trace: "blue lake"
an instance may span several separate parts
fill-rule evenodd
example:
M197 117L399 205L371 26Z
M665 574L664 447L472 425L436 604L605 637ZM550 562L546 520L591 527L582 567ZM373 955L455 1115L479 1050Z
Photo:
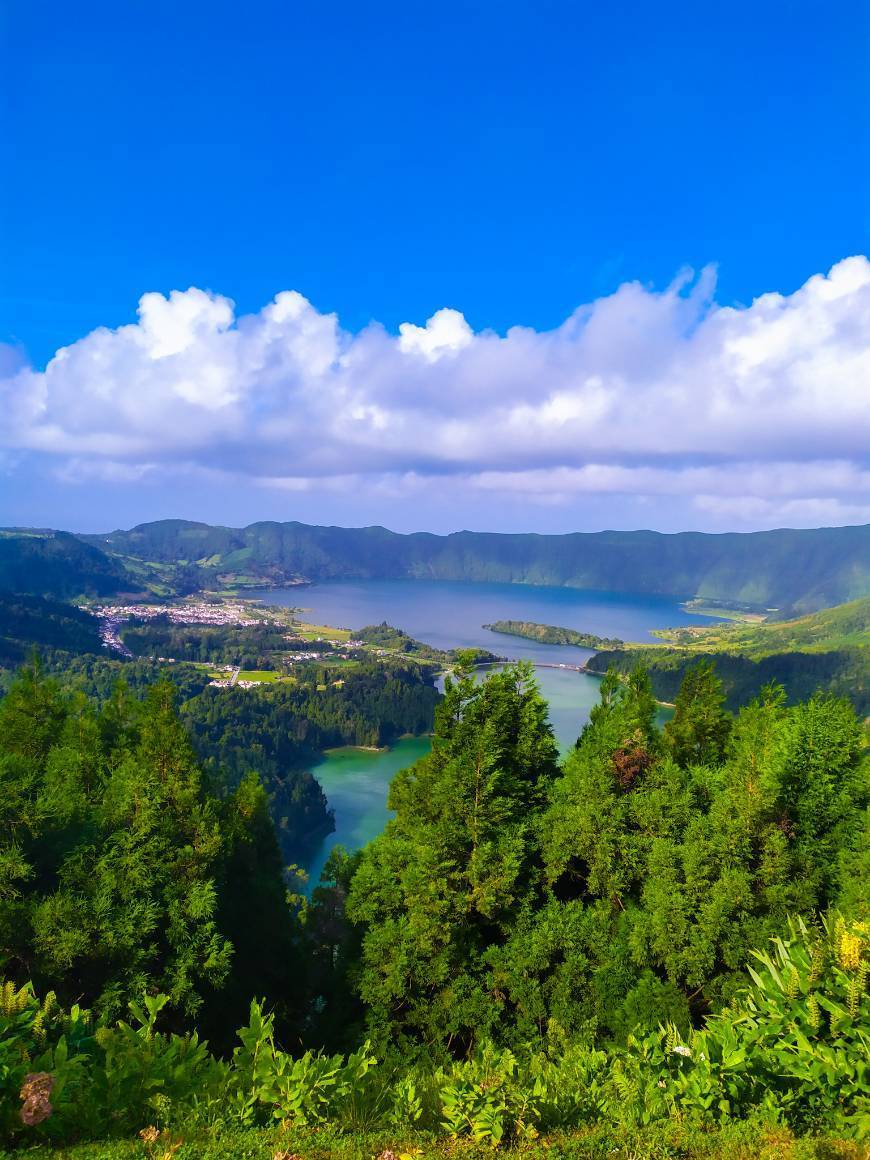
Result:
M651 641L650 630L678 625L710 623L710 619L687 614L676 599L554 587L510 584L395 580L387 581L338 582L252 593L265 603L285 607L299 607L301 620L354 629L385 621L438 648L481 646L508 657L552 661L554 657L573 664L591 654L587 650L540 644L484 630L483 624L504 619L524 620L561 626L628 641Z
M501 619L536 621L633 641L652 641L652 629L689 624L710 623L710 619L687 614L675 599L509 584L412 581L331 582L304 588L262 591L256 594L265 604L301 608L301 620L353 629L385 621L408 632L411 636L440 648L479 646L511 659L527 658L540 664L578 663L591 655L589 650L541 644L484 630L482 624ZM306 868L314 885L330 850L338 843L353 850L378 835L390 816L386 803L389 784L396 772L429 752L427 738L402 739L388 752L371 752L348 748L333 750L313 770L335 812L336 828ZM563 753L572 746L598 697L598 677L569 670L538 668L538 683L549 704L553 728Z

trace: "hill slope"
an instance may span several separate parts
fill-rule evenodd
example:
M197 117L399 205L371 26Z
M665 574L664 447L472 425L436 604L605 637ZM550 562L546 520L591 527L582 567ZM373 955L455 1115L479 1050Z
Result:
M526 583L701 598L758 608L772 607L808 612L870 594L870 526L713 535L691 532L668 535L649 531L584 533L554 535L459 532L444 537L422 532L403 536L380 527L350 529L264 521L236 529L169 519L103 535L80 537L89 545L117 557L126 567L149 568L166 577L166 569L178 568L185 585L270 584L341 579L427 579Z
M641 663L649 670L656 696L672 702L687 668L703 656L712 660L724 687L729 707L735 709L752 698L772 679L782 684L792 702L808 698L819 690L848 697L860 713L870 713L870 596L792 620L752 625L730 623L705 627L694 626L656 633L669 643L655 646L634 646L599 651L587 664L592 671L603 672L612 666L625 673Z
M73 600L82 596L104 596L137 587L121 563L98 548L69 533L56 531L11 530L0 530L0 591L25 593L62 600Z

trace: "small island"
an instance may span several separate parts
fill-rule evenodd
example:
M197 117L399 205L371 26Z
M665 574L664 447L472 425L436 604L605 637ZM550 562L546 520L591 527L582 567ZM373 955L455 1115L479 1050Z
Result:
M560 645L570 645L597 650L621 647L625 643L617 638L606 638L590 633L582 632L568 628L530 622L511 620L500 620L490 624L483 625L484 629L503 634L517 636L547 644Z

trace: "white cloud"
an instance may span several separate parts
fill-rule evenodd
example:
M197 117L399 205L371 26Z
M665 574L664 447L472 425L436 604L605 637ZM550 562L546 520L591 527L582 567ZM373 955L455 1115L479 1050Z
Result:
M505 334L473 332L461 312L440 309L423 326L403 322L396 337L375 324L353 335L295 291L281 293L258 313L237 318L231 300L196 288L142 296L136 324L98 329L58 352L42 372L0 357L1 446L9 453L39 452L55 457L66 478L148 479L166 469L227 474L288 491L368 489L374 494L412 494L435 478L478 492L566 504L580 494L687 497L698 512L744 519L807 518L868 518L867 448L870 444L870 261L853 256L789 295L765 294L746 308L717 306L713 270L683 274L661 293L633 282L577 310L559 327L545 333L517 325Z
M444 308L435 313L427 322L424 328L407 322L400 324L398 347L404 353L420 353L430 362L435 362L444 354L460 350L473 341L473 333L461 312L452 309Z

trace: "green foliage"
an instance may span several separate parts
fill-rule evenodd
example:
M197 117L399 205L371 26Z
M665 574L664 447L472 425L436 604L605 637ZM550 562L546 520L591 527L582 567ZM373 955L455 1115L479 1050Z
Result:
M689 645L698 650L721 651L738 651L746 655L757 657L783 652L826 650L841 648L870 646L870 595L796 618L778 619L775 615L759 623L737 623L715 624L703 628L696 626L660 631L655 634L676 644Z
M858 1142L870 1131L868 1053L870 942L866 894L868 771L861 725L846 701L820 697L793 707L773 685L731 721L712 669L701 665L681 689L672 723L660 733L649 677L608 673L589 723L560 770L547 712L528 666L514 664L479 682L460 667L437 710L432 752L394 780L389 801L396 814L381 837L354 856L336 852L309 903L287 899L266 790L254 775L240 776L231 793L211 794L167 685L156 685L140 703L121 687L99 707L27 669L0 705L0 955L11 982L0 991L0 1114L3 1130L22 1143L147 1132L147 1149L175 1150L179 1132L230 1138L237 1132L393 1133L406 1140L454 1139L468 1149L532 1145L539 1136L580 1132L608 1155L634 1137L656 1141L652 1155L697 1155L701 1130L736 1142L736 1125L765 1125L785 1140L827 1133ZM384 688L361 671L354 696L375 705ZM399 670L395 678L414 704L416 684ZM227 1030L249 1015L233 1054ZM342 1054L303 1048L327 1041ZM287 689L272 708L293 706ZM325 691L311 689L311 713Z
M234 976L235 986L248 988L243 1004L269 978L246 948L258 933L257 916L279 947L293 921L284 899L280 864L261 789L248 781L223 802L209 794L186 733L174 710L174 690L167 683L152 686L144 702L133 701L122 687L100 710L32 670L25 670L0 705L0 969L13 980L51 987L65 1000L82 999L109 1016L121 1014L129 1000L144 990L166 992L178 1017L194 1015L226 985L234 953L233 936L240 961ZM246 903L246 922L239 917L241 891L257 889L257 903Z
M695 626L656 633L669 641L669 646L605 648L589 661L589 669L600 673L611 667L626 674L640 664L648 669L657 697L672 703L685 681L701 659L712 666L722 683L726 704L733 710L745 705L773 680L782 685L792 703L807 699L820 690L850 699L859 714L870 712L870 597L866 597L793 620L749 625L732 623L704 628Z
M35 1136L57 1140L131 1133L147 1123L168 1123L193 1114L226 1090L226 1067L214 1059L195 1033L182 1036L156 1031L157 1016L169 1001L167 996L146 996L142 1002L129 1005L133 1021L108 1024L76 1006L66 1013L59 1008L51 992L41 1004L29 986L18 990L7 982L0 993L0 1128L6 1137L30 1141ZM37 1123L28 1123L22 1116L21 1090L28 1075L41 1074L50 1077L48 1098L37 1111Z
M156 617L145 621L130 620L121 627L120 634L124 644L135 657L160 656L171 657L178 661L205 663L229 663L245 669L271 668L274 653L286 652L288 648L286 629L279 625L263 624L217 626L179 625L164 617Z
M329 681L325 690L319 687L322 674L315 668L300 669L296 682L253 689L209 688L184 703L181 712L196 749L217 785L232 790L250 769L256 770L266 789L285 863L303 863L335 826L320 785L306 767L318 760L323 749L343 745L385 746L406 733L422 734L431 730L438 694L431 680L414 663L392 660L381 664L366 664L348 672L339 686Z
M368 1042L347 1057L326 1055L309 1051L295 1059L275 1047L273 1017L255 1002L251 1004L249 1024L238 1033L243 1045L234 1052L232 1077L229 1093L235 1113L243 1123L258 1119L287 1120L306 1126L344 1118L353 1120L356 1104L365 1099L369 1073L376 1063Z
M446 684L445 698L437 710L432 752L394 779L388 804L397 812L383 834L367 848L352 881L347 910L350 919L364 928L359 991L369 1008L371 1033L381 1039L391 1032L401 1037L436 1042L446 1036L464 1043L495 1028L509 1013L491 997L489 954L504 943L519 915L534 901L542 879L534 822L544 807L550 785L557 773L557 754L544 703L532 679L530 666L516 665L496 673L480 684L466 674Z
M17 530L0 530L0 592L28 594L64 601L86 596L99 596L139 588L130 578L123 564L105 553L101 548L69 533L53 531Z
M819 931L809 930L801 920L791 920L787 939L774 938L771 951L754 951L757 966L748 968L753 985L740 993L731 1005L685 1040L673 1025L638 1042L631 1039L622 1063L623 1083L641 1118L660 1117L671 1109L715 1121L744 1118L754 1113L785 1122L797 1131L817 1131L824 1127L855 1140L866 1139L870 1130L870 1006L866 984L870 966L870 938L865 924L848 924L836 914Z
M61 1011L51 996L41 1005L30 990L6 986L0 993L0 1113L6 1133L23 1141L126 1134L155 1125L165 1129L278 1125L290 1130L327 1127L348 1134L380 1128L408 1134L463 1138L491 1147L594 1126L645 1131L661 1123L689 1122L714 1133L739 1120L782 1125L793 1132L834 1133L842 1139L861 1141L870 1129L868 1078L868 929L834 914L819 932L793 920L787 938L774 940L772 952L757 952L746 990L704 1029L684 1036L671 1024L604 1053L576 1044L560 1048L511 1051L483 1041L468 1058L443 1065L425 1056L398 1068L376 1058L368 1042L347 1056L306 1052L295 1058L276 1047L273 1016L255 1001L230 1063L216 1061L195 1035L161 1034L156 1025L168 998L159 995L131 1005L132 1023L97 1021L81 1010ZM20 1089L34 1071L48 1079L50 1104L36 1124L22 1121Z
M102 648L98 623L94 616L72 605L35 596L14 595L0 591L0 666L14 667L24 662L35 648L64 650L70 653L98 653Z
M664 737L666 746L675 761L685 768L695 765L716 765L722 762L732 723L730 716L723 710L724 693L710 662L701 661L688 670L684 677L676 700L674 716L665 726Z
M411 657L425 664L440 666L448 665L456 660L459 652L470 651L474 658L473 663L487 663L497 659L492 653L482 649L466 650L443 650L416 640L402 630L391 626L386 621L380 624L367 626L354 632L354 638L363 642L370 647L390 653Z

